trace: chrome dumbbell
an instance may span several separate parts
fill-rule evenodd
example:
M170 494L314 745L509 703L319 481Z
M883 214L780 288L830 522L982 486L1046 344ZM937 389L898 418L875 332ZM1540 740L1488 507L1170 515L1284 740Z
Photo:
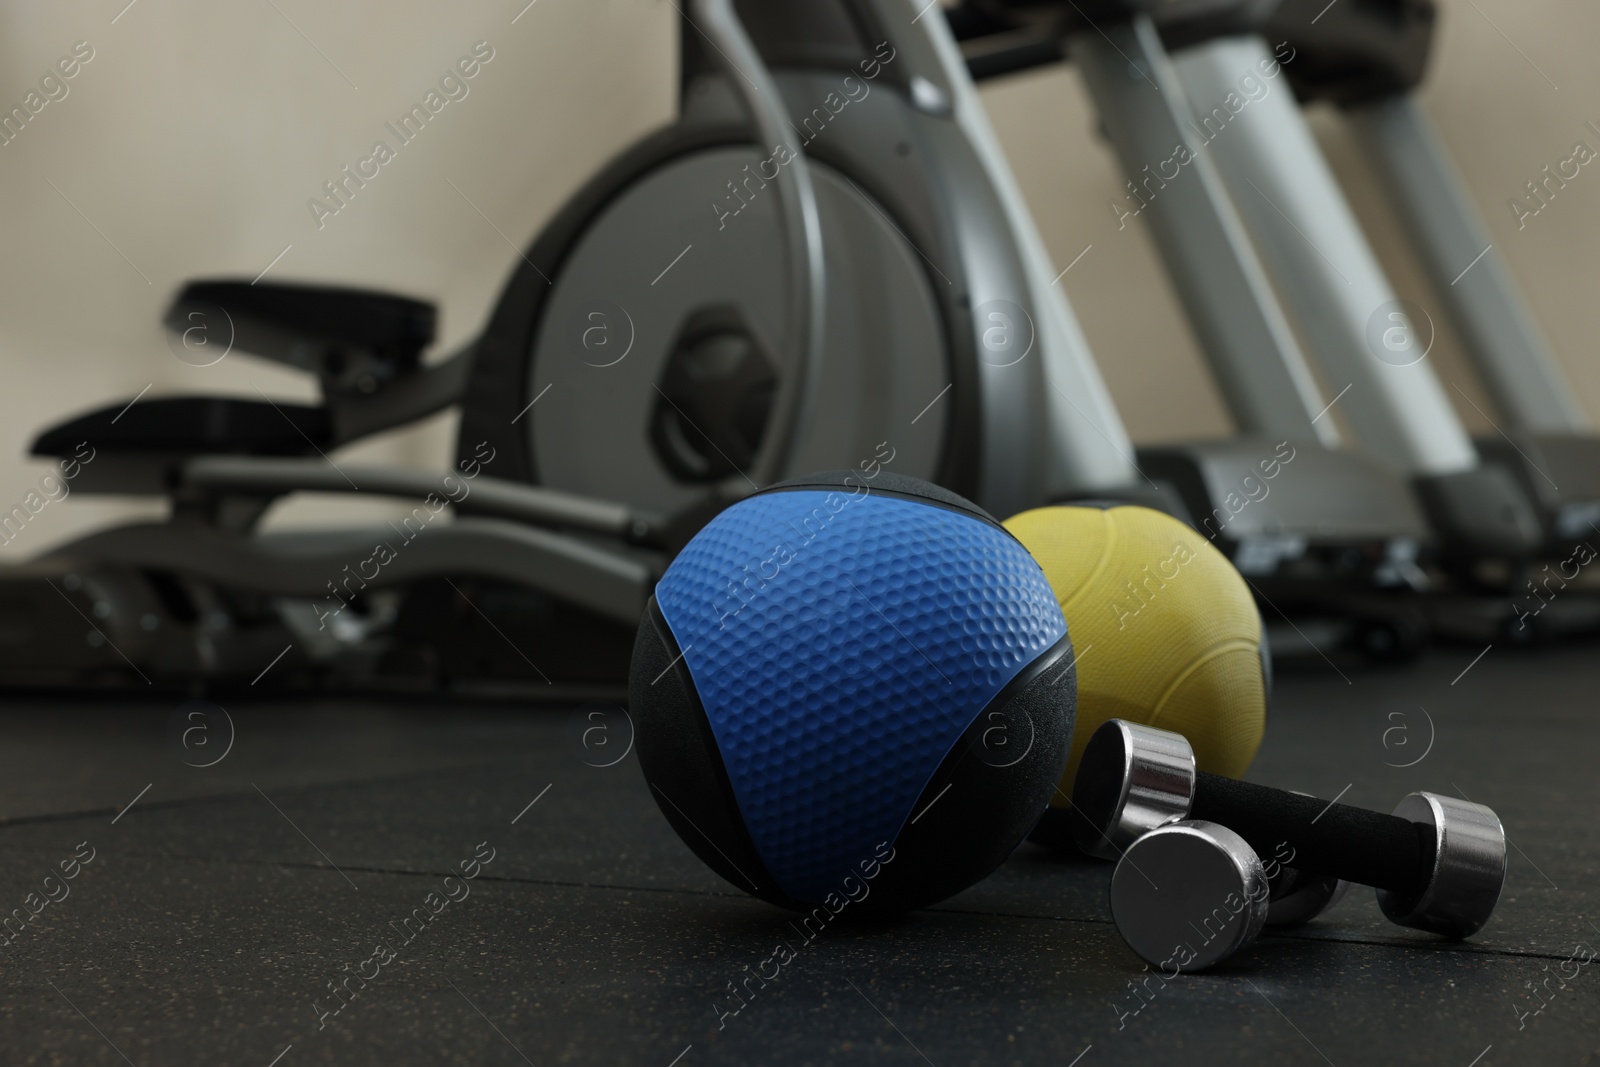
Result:
M1411 793L1391 816L1196 771L1188 742L1180 735L1113 719L1096 731L1083 755L1072 798L1079 815L1079 845L1095 856L1121 859L1131 867L1127 876L1114 875L1113 885L1131 885L1146 855L1152 864L1178 845L1160 837L1134 852L1132 845L1169 823L1192 820L1224 826L1254 854L1269 855L1286 845L1295 870L1319 888L1301 903L1310 908L1318 894L1337 892L1337 879L1375 887L1381 909L1395 923L1456 938L1471 936L1488 921L1500 897L1507 863L1504 830L1493 811L1479 804L1428 793ZM1212 851L1236 853L1233 841L1207 829L1217 839ZM1248 875L1225 883L1228 891L1255 885ZM1235 854L1229 862L1236 867L1244 861Z
M1309 922L1342 900L1351 886L1347 880L1327 875L1312 873L1299 868L1280 866L1281 874L1274 876L1269 872L1272 889L1266 925L1275 928L1293 928Z
M1110 894L1112 915L1120 935L1139 956L1161 970L1196 971L1212 966L1247 946L1265 928L1301 925L1335 903L1349 886L1345 881L1288 868L1276 856L1264 862L1241 836L1214 821L1182 820L1165 824L1135 840L1124 852L1113 875Z

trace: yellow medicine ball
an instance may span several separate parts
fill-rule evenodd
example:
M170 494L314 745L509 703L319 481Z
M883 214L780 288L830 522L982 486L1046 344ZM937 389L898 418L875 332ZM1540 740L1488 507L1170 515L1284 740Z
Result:
M1075 735L1066 769L1051 805L1056 820L1066 814L1078 763L1091 736L1102 723L1114 717L1182 733L1192 746L1199 770L1238 778L1248 768L1264 735L1269 678L1261 620L1247 584L1225 556L1190 526L1166 514L1143 507L1052 506L1020 513L1003 524L1039 562L1062 607L1077 658L1078 698ZM1060 836L1041 824L1040 840L1055 840Z

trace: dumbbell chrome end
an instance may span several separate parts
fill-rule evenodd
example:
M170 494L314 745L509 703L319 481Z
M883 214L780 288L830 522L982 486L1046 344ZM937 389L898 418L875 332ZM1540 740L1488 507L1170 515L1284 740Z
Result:
M1243 838L1219 824L1195 820L1163 825L1140 838L1126 850L1111 879L1110 904L1117 930L1131 949L1150 965L1170 974L1198 971L1213 966L1250 944L1260 934L1269 913L1269 884L1261 862Z
M1091 738L1081 760L1073 791L1073 807L1081 817L1074 822L1077 842L1084 852L1102 859L1115 860L1144 835L1160 826L1187 817L1195 787L1195 756L1183 735L1116 719L1103 723Z
M1377 900L1386 917L1397 924L1456 938L1465 938L1477 932L1491 917L1503 889L1507 863L1506 836L1497 814L1482 804L1420 791L1404 797L1392 814L1432 831L1434 863L1427 886L1419 893L1404 894L1378 889Z

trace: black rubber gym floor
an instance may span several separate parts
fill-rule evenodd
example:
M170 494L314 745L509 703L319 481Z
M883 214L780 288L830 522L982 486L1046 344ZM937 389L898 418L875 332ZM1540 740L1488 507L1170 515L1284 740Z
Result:
M0 718L0 912L12 915L0 953L0 1059L9 1064L540 1064L1106 1064L1575 1064L1600 1062L1600 970L1586 962L1600 943L1599 721L1594 650L1575 645L1548 651L1442 649L1408 670L1338 672L1321 662L1280 678L1266 741L1250 778L1386 811L1411 789L1461 793L1497 809L1513 843L1505 898L1489 927L1458 945L1388 925L1365 889L1293 936L1268 936L1215 973L1149 981L1110 923L1104 896L1110 867L1024 846L999 872L957 898L882 928L833 924L808 940L786 915L724 884L689 853L658 813L631 753L609 767L628 741L623 717L469 701L224 700L237 734L229 752L208 769L227 738L219 718L182 749L170 735L176 701L9 699ZM783 966L770 960L780 942L794 954Z

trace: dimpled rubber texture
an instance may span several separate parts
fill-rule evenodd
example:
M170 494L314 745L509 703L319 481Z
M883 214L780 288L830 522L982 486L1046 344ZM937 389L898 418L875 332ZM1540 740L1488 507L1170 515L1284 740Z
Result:
M1080 654L1093 647L1080 665L1076 736L1061 788L1070 797L1077 767L1090 737L1105 720L1119 718L1181 733L1192 744L1199 769L1236 779L1247 770L1265 734L1267 687L1261 652L1262 626L1250 589L1226 557L1190 526L1165 514L1139 506L1092 507L1057 506L1027 511L1004 523L1038 560L1057 595ZM1051 806L1067 805L1058 793Z
M1009 681L1066 634L1066 625L1045 576L1020 544L997 526L959 511L896 497L793 489L750 497L721 512L680 552L656 588L657 603L680 648L722 756L737 803L759 856L780 887L797 902L819 902L881 842L895 842L922 790L965 730Z

